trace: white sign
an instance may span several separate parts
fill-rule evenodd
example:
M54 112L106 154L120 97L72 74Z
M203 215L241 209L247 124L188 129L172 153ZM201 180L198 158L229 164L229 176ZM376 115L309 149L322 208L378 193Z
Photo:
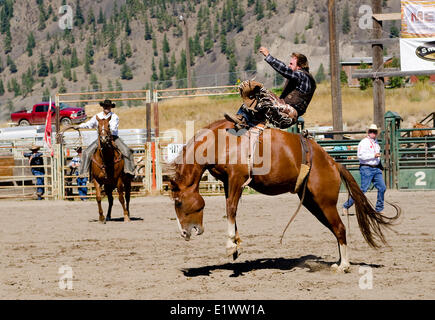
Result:
M168 144L167 149L167 157L166 161L169 163L173 161L181 152L183 148L184 144Z
M401 3L402 25L401 30L401 38L424 38L435 37L435 5L433 0L402 0Z
M433 38L408 38L400 39L401 67L401 71L414 71L435 70L435 37Z

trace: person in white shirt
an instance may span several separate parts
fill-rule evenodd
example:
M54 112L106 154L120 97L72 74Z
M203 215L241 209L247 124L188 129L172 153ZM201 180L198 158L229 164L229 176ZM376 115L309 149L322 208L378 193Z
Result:
M75 129L85 128L90 129L98 127L98 122L96 118L98 116L99 119L106 119L110 117L109 126L115 143L118 148L122 154L124 159L124 172L134 176L134 164L133 153L131 149L126 145L118 135L119 117L110 110L115 107L115 103L112 103L111 100L105 100L104 102L100 102L100 106L103 106L103 111L94 116L88 121L77 126L74 126ZM97 148L97 141L95 141L87 147L83 153L79 171L80 175L85 175L89 172L89 168L92 157L95 152Z
M374 187L378 190L376 206L376 211L381 213L384 208L384 195L386 190L386 186L382 175L383 169L381 159L380 147L376 138L378 133L378 127L373 123L368 129L368 136L361 141L358 146L358 157L360 164L361 186L361 190L366 193L371 183L373 183ZM354 202L352 198L351 198L343 204L343 214L348 215L348 209L352 206Z

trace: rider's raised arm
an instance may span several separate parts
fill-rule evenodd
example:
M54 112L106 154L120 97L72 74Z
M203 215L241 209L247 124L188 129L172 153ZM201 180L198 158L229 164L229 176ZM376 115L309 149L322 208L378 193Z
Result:
M266 56L265 60L273 69L279 73L284 77L288 79L298 79L300 74L299 72L295 72L288 66L283 62L275 58L272 55L268 54L270 55Z

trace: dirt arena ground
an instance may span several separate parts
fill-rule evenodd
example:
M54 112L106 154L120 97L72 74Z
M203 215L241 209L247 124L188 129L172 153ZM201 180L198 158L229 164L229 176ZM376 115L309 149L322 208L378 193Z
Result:
M403 209L403 217L395 232L387 232L390 247L373 250L364 241L358 228L355 216L350 217L350 249L351 273L335 274L329 266L338 259L338 247L332 234L305 209L301 210L284 237L283 245L278 244L281 233L298 204L296 195L286 195L271 197L256 194L243 196L238 215L238 225L244 248L242 255L234 262L225 257L226 228L224 196L205 197L206 203L204 221L205 233L187 243L179 236L172 203L168 197L132 198L131 212L133 222L112 221L104 225L96 222L97 212L96 202L40 201L1 201L0 227L1 245L1 268L0 299L9 299L346 299L435 299L434 239L435 211L433 204L435 192L409 192L387 191L386 198L401 205ZM62 276L58 269L63 266L69 266L73 273L71 290L59 289L59 280ZM373 278L373 289L360 289L360 278L368 275L371 271ZM112 217L121 217L121 205L116 200ZM343 203L348 196L342 193L338 204ZM368 197L373 201L377 194L371 192ZM386 213L392 213L392 207L387 207Z

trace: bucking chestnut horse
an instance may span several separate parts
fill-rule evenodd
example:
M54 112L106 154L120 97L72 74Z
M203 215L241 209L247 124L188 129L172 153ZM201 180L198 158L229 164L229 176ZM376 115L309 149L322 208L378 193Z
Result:
M255 161L254 169L258 169L257 174L250 175L252 167L246 162L229 161L235 155L240 156L249 144L243 136L236 136L227 131L234 127L230 121L220 120L205 128L189 141L173 164L175 172L170 181L171 194L175 202L175 208L179 229L183 238L189 241L193 229L197 235L203 234L203 211L205 203L199 192L199 184L203 173L207 169L214 177L223 182L226 200L226 210L228 227L227 254L236 260L241 240L237 229L236 218L237 207L242 193L242 187L248 180L250 188L267 195L276 195L289 192L294 193L302 161L301 141L299 135L290 133L277 129L265 129L259 138L257 159L262 157L262 163ZM350 264L348 258L346 239L346 229L339 216L337 206L340 185L343 180L350 195L355 200L357 220L362 234L369 245L374 248L379 248L379 242L386 243L382 229L390 226L400 216L400 208L396 207L396 216L388 217L375 210L347 169L334 161L313 139L308 139L308 144L312 154L311 161L311 170L305 183L305 188L299 188L298 194L299 198L303 196L303 205L324 225L333 232L338 242L340 259L333 267L338 271L345 272L349 271ZM269 168L263 172L260 172L263 168ZM271 156L266 160L265 154Z
M91 166L91 178L96 190L96 200L98 204L99 216L99 221L103 223L111 219L111 212L113 204L113 190L116 188L118 192L118 197L123 209L124 217L125 222L130 221L129 215L129 207L131 187L131 178L123 172L124 164L124 160L121 152L117 149L113 139L109 125L110 117L106 119L100 119L96 117L98 124L98 134L97 147L96 151L92 157ZM104 191L108 198L109 205L106 217L105 219L101 204L101 186L104 186ZM125 200L124 197L124 190L125 192Z

